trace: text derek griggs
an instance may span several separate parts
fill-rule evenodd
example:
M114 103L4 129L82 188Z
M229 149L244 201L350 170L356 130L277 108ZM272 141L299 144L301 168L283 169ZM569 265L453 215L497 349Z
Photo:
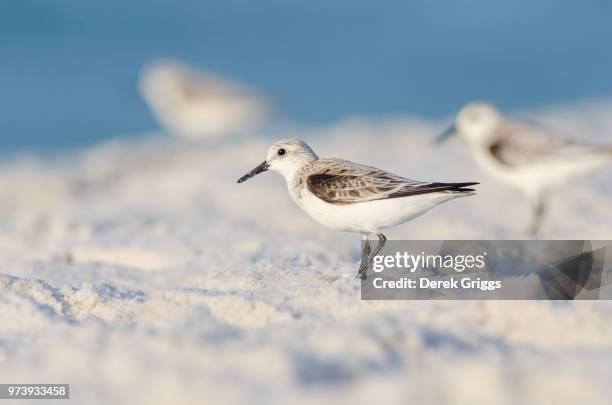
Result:
M418 280L406 277L403 277L397 280L385 280L381 277L375 277L372 282L373 287L377 289L461 289L478 289L484 291L492 291L501 288L502 285L500 280L482 280L479 278L473 279L469 277L465 277L458 279L452 277L445 280L434 280L420 276Z
M479 255L447 255L423 253L415 255L405 252L396 252L396 255L381 255L373 257L372 269L376 274L388 269L399 269L413 273L419 269L438 269L453 270L458 273L465 271L486 272L486 252ZM443 280L435 280L425 277L414 278L404 277L393 280L389 280L382 277L375 277L372 281L372 286L376 289L430 289L466 289L493 290L501 288L501 281L495 280L484 280L479 277L475 278L466 277L458 278L451 277Z

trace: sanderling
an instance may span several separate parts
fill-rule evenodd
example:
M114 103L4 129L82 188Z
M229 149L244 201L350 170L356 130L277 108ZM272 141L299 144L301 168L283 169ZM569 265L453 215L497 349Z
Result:
M273 144L268 151L266 158L261 164L238 180L241 183L262 172L269 170L277 171L285 178L289 193L298 206L319 223L335 230L360 233L364 241L358 275L361 279L365 279L368 265L384 246L386 237L381 233L381 229L406 222L419 216L438 205L456 197L472 195L474 190L466 187L479 184L475 182L453 183L421 182L407 179L379 169L362 165L339 159L320 159L305 142L295 139L284 139ZM372 253L367 235L371 233L376 234L379 242Z
M459 112L453 126L440 135L438 141L442 141L455 134L465 137L471 146L472 153L478 163L495 178L518 189L527 197L534 208L533 216L527 231L532 236L537 236L546 207L546 196L550 190L581 174L586 174L599 167L612 162L612 147L591 145L560 137L539 127L506 119L494 106L481 102L475 102L467 105Z
M195 70L175 61L157 61L144 68L140 80L140 92L158 121L172 134L191 139L219 137L255 128L267 118L269 111L268 99L260 93L232 80Z

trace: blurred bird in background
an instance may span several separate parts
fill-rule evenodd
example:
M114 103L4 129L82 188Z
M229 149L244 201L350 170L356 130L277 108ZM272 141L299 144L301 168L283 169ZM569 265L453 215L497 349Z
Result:
M141 94L159 123L173 135L193 140L221 137L259 128L269 118L271 109L269 99L262 93L229 79L193 69L182 63L172 60L158 60L147 65L141 73L139 86Z
M576 177L588 174L597 169L612 163L612 146L594 145L564 138L552 132L534 125L507 119L492 105L484 102L475 102L467 105L460 110L453 125L439 136L438 143L443 141L454 135L458 135L467 140L473 156L480 166L494 178L517 189L528 198L533 207L533 216L527 231L530 236L535 237L540 229L550 191L557 187L568 183Z

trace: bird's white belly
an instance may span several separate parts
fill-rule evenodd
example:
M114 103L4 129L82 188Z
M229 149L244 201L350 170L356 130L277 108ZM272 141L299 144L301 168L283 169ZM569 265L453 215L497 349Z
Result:
M322 225L336 230L361 233L366 232L375 233L386 227L397 225L415 218L423 214L441 202L457 197L457 195L439 193L425 194L416 196L372 201L350 204L333 204L323 201L307 190L303 190L301 198L293 197L297 204L310 216Z

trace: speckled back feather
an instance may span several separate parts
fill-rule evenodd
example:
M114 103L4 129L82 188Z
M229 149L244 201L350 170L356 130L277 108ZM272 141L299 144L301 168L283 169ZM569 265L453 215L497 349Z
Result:
M295 178L299 189L305 185L309 191L319 198L329 203L338 204L351 204L369 201L412 196L436 192L459 193L473 192L475 190L464 188L478 183L438 183L415 181L375 168L339 159L319 159L308 164L299 170Z

